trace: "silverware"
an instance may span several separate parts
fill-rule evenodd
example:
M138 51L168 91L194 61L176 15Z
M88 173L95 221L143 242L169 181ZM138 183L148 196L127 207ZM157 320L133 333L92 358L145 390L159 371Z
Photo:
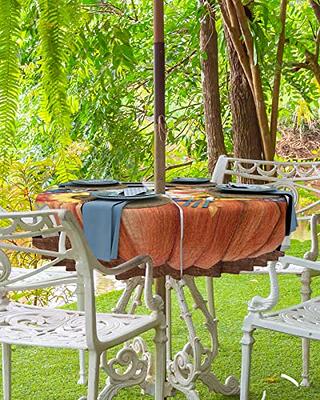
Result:
M190 199L173 198L172 199L173 201L177 203L185 202Z
M207 198L202 206L202 208L208 208L211 202L213 202L214 199L212 197L208 197L210 198Z
M185 201L182 205L183 207L187 207L193 202L193 198L188 199L190 200Z
M194 202L191 206L193 208L197 208L201 202L201 200L198 200Z

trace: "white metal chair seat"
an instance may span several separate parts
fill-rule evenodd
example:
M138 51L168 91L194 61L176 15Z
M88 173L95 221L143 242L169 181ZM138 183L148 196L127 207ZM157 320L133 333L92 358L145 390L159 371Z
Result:
M88 350L85 328L85 313L81 312L30 306L25 306L18 303L10 303L6 309L0 312L0 342L10 344L14 344L58 348L62 347L71 349ZM150 329L155 328L158 324L158 318L154 315L102 314L96 314L97 338L108 347L114 346L139 334Z
M10 276L10 280L4 287L9 291L31 290L34 289L51 287L65 285L73 284L77 284L77 276L76 272L72 272L66 271L66 267L62 266L54 267L37 273L37 270L34 270L16 267L12 268ZM29 274L35 272L34 276Z
M280 310L276 312L263 315L263 317L256 321L252 321L252 327L266 329L306 338L320 340L320 297L318 297L295 306Z
M288 264L290 265L285 268L284 268L283 264L277 261L276 266L276 270L279 274L284 275L291 274L301 275L305 270L305 268L301 266L293 264ZM256 266L255 266L253 270L254 271L241 271L240 274L251 274L253 273L259 275L264 275L268 274L268 271L266 267Z
M271 286L271 290L270 295L266 298L255 296L249 303L249 312L244 321L243 326L242 351L242 362L240 392L240 400L249 400L249 387L252 349L254 342L253 334L256 329L260 329L269 330L303 338L308 339L320 340L320 296L293 306L273 312L270 311L277 304L279 297L279 289L275 264L277 263L273 262L269 264L269 271ZM279 260L284 264L291 263L320 272L320 263L289 256ZM309 384L308 380L303 383L305 387Z
M5 277L1 275L1 267L0 270L0 293L49 288L62 286L72 284L76 284L76 296L79 310L83 310L83 287L81 283L77 278L76 272L68 272L65 267L55 266L53 267L43 266L36 269L28 269L13 267L11 267L9 276ZM59 234L56 221L51 215L46 222L49 234L47 236L54 236L59 237L59 249L63 251L66 249L66 237L64 233ZM80 361L79 377L78 384L85 384L86 382L85 360L84 353L80 352L79 362ZM39 223L39 217L34 218L26 213L22 223L36 226L37 220ZM0 215L11 215L8 211L0 207ZM41 211L50 210L49 207L44 207ZM34 238L35 236L31 234L30 238ZM19 239L19 235L15 238ZM39 237L44 237L40 235Z

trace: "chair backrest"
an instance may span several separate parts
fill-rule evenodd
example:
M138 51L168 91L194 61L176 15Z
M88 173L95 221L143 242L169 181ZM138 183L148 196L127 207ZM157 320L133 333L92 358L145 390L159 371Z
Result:
M256 160L233 158L222 155L219 158L212 175L212 181L219 184L229 181L240 181L242 178L260 182L262 184L272 184L280 189L289 190L293 193L297 207L297 213L300 215L308 211L316 211L317 206L320 206L320 191L320 162L283 162ZM307 193L311 200L308 205L303 204L302 199ZM318 188L315 184L318 183Z
M17 252L19 253L34 254L47 257L52 259L41 266L42 270L53 266L65 259L71 259L75 261L77 272L79 276L79 280L83 280L85 291L85 313L87 342L89 347L95 347L98 342L97 334L96 321L95 293L94 286L93 271L96 267L100 269L100 264L90 251L81 229L74 217L69 211L63 210L41 210L43 211L21 212L12 212L0 213L0 286L5 290L6 283L13 283L15 279L10 279L12 254ZM71 247L67 249L63 246L59 246L58 251L49 250L32 247L32 238L38 236L45 236L57 233L69 239ZM37 271L31 271L28 277L31 277ZM56 224L51 223L54 217ZM5 302L0 307L5 305L6 299L1 299Z

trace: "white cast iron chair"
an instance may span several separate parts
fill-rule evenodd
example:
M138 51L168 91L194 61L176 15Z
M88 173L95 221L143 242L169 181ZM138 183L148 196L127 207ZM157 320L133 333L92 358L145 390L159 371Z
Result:
M289 190L293 193L298 221L306 221L310 223L311 246L310 250L304 255L304 259L315 261L319 253L318 244L317 225L319 216L316 211L320 210L320 199L313 201L310 205L299 207L299 189L307 192L315 197L319 197L320 193L320 162L283 162L267 161L233 158L222 155L219 158L212 176L212 181L218 184L232 181L237 182L244 178L263 184L272 184L280 189ZM306 301L310 299L311 295L311 277L320 273L306 268L301 263L297 264L291 263L285 266L281 263L277 263L277 271L280 273L288 273L295 274L301 277L301 293L302 301ZM303 363L302 378L301 386L309 386L309 363L310 353L308 340L303 339L302 345L303 351L302 359ZM290 238L287 236L282 245L282 250L288 249L290 245ZM266 268L261 268L257 267L253 273L257 273L262 274L267 272ZM311 182L319 182L319 188L310 185Z
M275 262L269 264L269 270L271 286L271 292L268 298L263 298L259 296L255 296L251 301L248 308L249 312L244 321L243 328L242 349L242 364L240 390L240 400L249 400L249 390L250 372L252 347L254 343L253 332L257 329L264 329L283 333L307 339L320 340L320 327L319 323L320 309L320 297L316 297L300 304L275 312L270 312L277 303L279 295L279 290ZM320 272L320 263L287 256L280 260L284 264L292 263L310 269Z
M148 372L148 360L140 359L133 344L127 342L138 335L151 329L155 329L156 335L154 340L156 349L155 394L156 400L163 400L163 394L165 363L165 319L162 311L163 303L161 297L152 295L152 264L149 256L139 256L119 266L109 270L102 266L90 251L81 229L70 212L65 210L52 210L48 211L21 212L0 214L0 263L1 271L0 280L2 284L0 296L0 340L3 350L2 356L3 380L3 400L11 400L11 345L25 345L46 347L75 349L89 352L88 392L86 400L110 400L122 387L131 386L145 380ZM6 296L7 291L10 286L11 260L14 252L32 253L53 258L46 265L54 266L64 259L75 260L78 277L84 283L84 312L29 306L10 302ZM93 275L94 270L109 275L117 275L138 266L145 269L145 304L152 312L148 315L108 314L96 314L95 295ZM70 240L71 248L54 251L28 247L20 243L23 239L50 234L56 232L62 232ZM100 355L106 350L122 343L126 343L124 348L119 352L116 358L107 362L106 369L109 376L106 385L98 397L99 367ZM129 366L123 374L116 368L116 363ZM59 219L59 225L52 228L51 217Z
M0 280L0 290L6 290L6 292L14 292L34 290L38 289L59 287L67 285L76 285L76 291L78 310L84 310L84 299L83 284L75 272L67 271L65 267L60 265L58 266L47 263L36 269L32 269L15 267L11 267L11 272L9 277L4 280ZM47 231L45 236L55 236L59 237L59 251L65 251L66 247L66 236L63 231L59 236L59 229L54 218L49 218L47 221ZM85 355L83 351L80 351L79 358L80 364L78 384L86 384L86 378ZM31 224L36 222L33 217L29 217L29 219L25 217L25 221L31 223ZM8 211L0 207L0 214L8 214ZM33 239L36 235L32 235Z

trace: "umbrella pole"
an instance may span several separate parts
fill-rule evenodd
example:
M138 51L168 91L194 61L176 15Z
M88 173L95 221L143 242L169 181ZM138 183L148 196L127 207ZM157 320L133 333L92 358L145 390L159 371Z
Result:
M166 139L165 124L165 58L164 35L164 4L163 0L154 0L154 130L154 167L155 189L157 193L165 193L165 143Z
M154 16L154 171L155 189L156 193L165 193L165 143L166 139L165 118L165 57L164 34L164 0L153 0ZM165 284L165 276L156 279L155 284L156 293L161 296L164 302L166 301ZM164 366L166 365L166 352L164 352L162 360L157 360ZM166 375L165 366L162 374ZM166 304L164 309L166 310Z
M155 189L156 193L165 193L165 141L166 137L165 126L165 58L164 35L164 0L154 0L154 167ZM156 291L165 301L165 276L156 280Z

